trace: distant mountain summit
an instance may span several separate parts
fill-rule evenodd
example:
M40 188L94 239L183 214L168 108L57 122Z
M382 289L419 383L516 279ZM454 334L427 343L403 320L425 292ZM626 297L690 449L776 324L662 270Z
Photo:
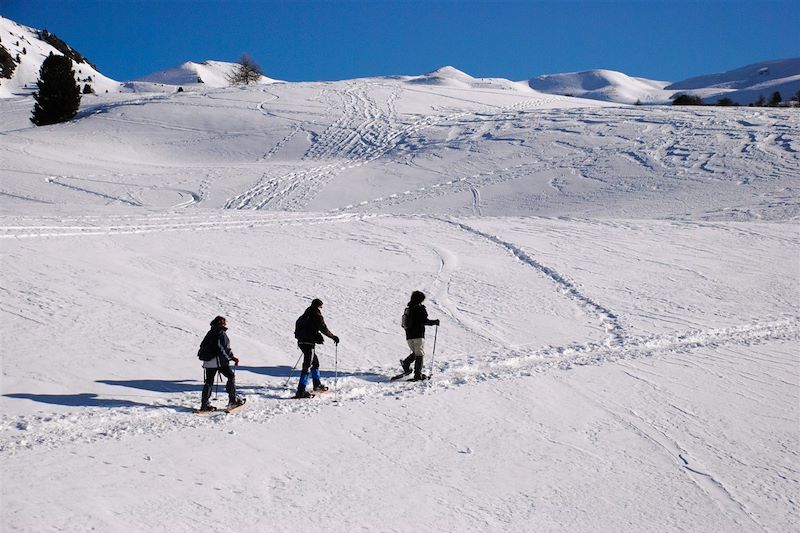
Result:
M542 75L528 81L530 87L541 92L579 97L621 103L645 103L668 104L677 95L683 93L699 96L707 103L715 103L722 98L728 98L737 103L744 105L754 102L761 96L768 99L774 92L780 92L783 99L788 100L800 90L800 58L782 60L764 61L722 73L693 77L683 81L673 83L633 77L620 72L602 69L579 72Z
M231 85L228 79L233 70L237 67L237 63L217 61L206 61L199 63L189 61L177 67L153 73L136 81L168 85L185 86L201 85L214 88L221 88ZM259 83L265 84L278 82L263 75Z
M475 89L486 88L520 91L519 90L527 91L530 89L523 83L515 82L502 78L476 78L452 66L445 66L431 72L416 76L407 76L393 77L396 79L400 79L412 85L425 85Z
M77 83L82 90L88 85L95 93L118 92L123 89L118 82L101 74L89 60L55 35L45 30L37 30L17 23L4 17L0 17L0 98L31 95L36 89L36 83L42 63L49 54L64 55L72 59Z
M663 90L670 82L653 80L632 77L617 71L599 69L589 71L543 75L532 79L528 83L531 88L544 93L566 95L622 103L662 103L668 101L669 94Z
M664 88L671 91L694 92L699 89L705 92L716 92L705 99L711 103L719 98L726 97L740 104L746 104L754 101L760 96L768 98L775 92L779 92L786 101L800 90L800 57L781 60L764 61L721 73L693 77L670 85Z

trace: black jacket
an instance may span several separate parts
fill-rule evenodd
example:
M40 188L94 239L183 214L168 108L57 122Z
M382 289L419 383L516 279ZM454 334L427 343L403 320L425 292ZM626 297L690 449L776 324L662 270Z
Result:
M198 352L198 356L201 360L208 361L217 358L221 366L227 366L229 359L233 358L233 353L230 347L230 342L226 333L227 328L220 326L212 326L210 330L205 336L201 344Z
M427 311L424 305L420 303L415 305L410 305L408 315L406 331L406 339L416 339L425 337L425 326L434 325L437 323L433 320L428 319Z
M299 343L304 343L321 344L325 342L322 333L330 337L334 336L328 329L326 325L320 309L310 305L296 322L295 329L295 337Z

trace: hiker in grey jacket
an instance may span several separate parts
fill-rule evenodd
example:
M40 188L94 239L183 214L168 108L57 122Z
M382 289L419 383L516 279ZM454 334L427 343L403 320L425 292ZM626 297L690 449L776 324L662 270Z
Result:
M239 359L235 357L230 347L230 342L227 335L226 318L217 315L210 323L211 328L202 341L197 355L203 362L204 374L204 385L202 393L200 411L211 411L216 410L209 402L215 378L218 372L227 379L226 388L229 398L229 408L239 405L244 402L236 396L235 383L235 375L229 366L232 360L235 366L239 364Z

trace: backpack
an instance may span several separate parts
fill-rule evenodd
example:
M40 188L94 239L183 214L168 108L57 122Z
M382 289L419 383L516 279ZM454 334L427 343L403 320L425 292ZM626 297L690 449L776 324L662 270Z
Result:
M197 357L202 361L209 361L215 358L215 356L206 352L201 348L198 352Z
M216 354L212 350L208 349L208 344L212 341L211 336L211 332L208 332L201 343L197 356L199 360L205 361L209 361L215 358Z
M410 308L406 307L403 313L401 321L401 325L403 329L407 329L410 325L409 309Z
M303 330L307 327L305 323L307 322L305 313L296 320L294 333L295 339L300 339L302 335Z

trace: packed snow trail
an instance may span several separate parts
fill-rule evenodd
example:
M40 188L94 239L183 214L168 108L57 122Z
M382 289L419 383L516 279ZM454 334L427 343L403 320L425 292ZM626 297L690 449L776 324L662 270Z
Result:
M434 379L414 386L387 383L390 376L396 372L395 367L340 369L349 375L339 377L340 388L334 397L340 402L362 402L376 396L405 397L453 389L493 380L508 380L551 371L567 370L573 367L602 364L645 357L668 357L672 354L690 353L707 347L756 345L778 341L800 342L800 319L790 319L702 331L689 331L668 335L630 337L616 345L574 344L540 350L520 349L509 353L503 350L468 356L440 351L435 367ZM78 442L86 443L106 439L121 439L144 435L155 435L190 427L230 423L231 418L221 417L207 418L189 416L198 400L201 384L197 381L197 391L172 395L153 405L141 407L86 407L79 411L41 416L15 416L3 415L0 430L0 451L9 454L44 448L52 449ZM247 409L238 416L251 423L270 423L277 417L293 412L312 413L329 407L334 396L317 398L312 401L290 400L292 391L285 387L282 377L260 386L252 384L252 378L245 381L240 376L240 390L250 398ZM37 395L11 394L7 397L47 401ZM98 400L99 405L125 404L126 400Z

